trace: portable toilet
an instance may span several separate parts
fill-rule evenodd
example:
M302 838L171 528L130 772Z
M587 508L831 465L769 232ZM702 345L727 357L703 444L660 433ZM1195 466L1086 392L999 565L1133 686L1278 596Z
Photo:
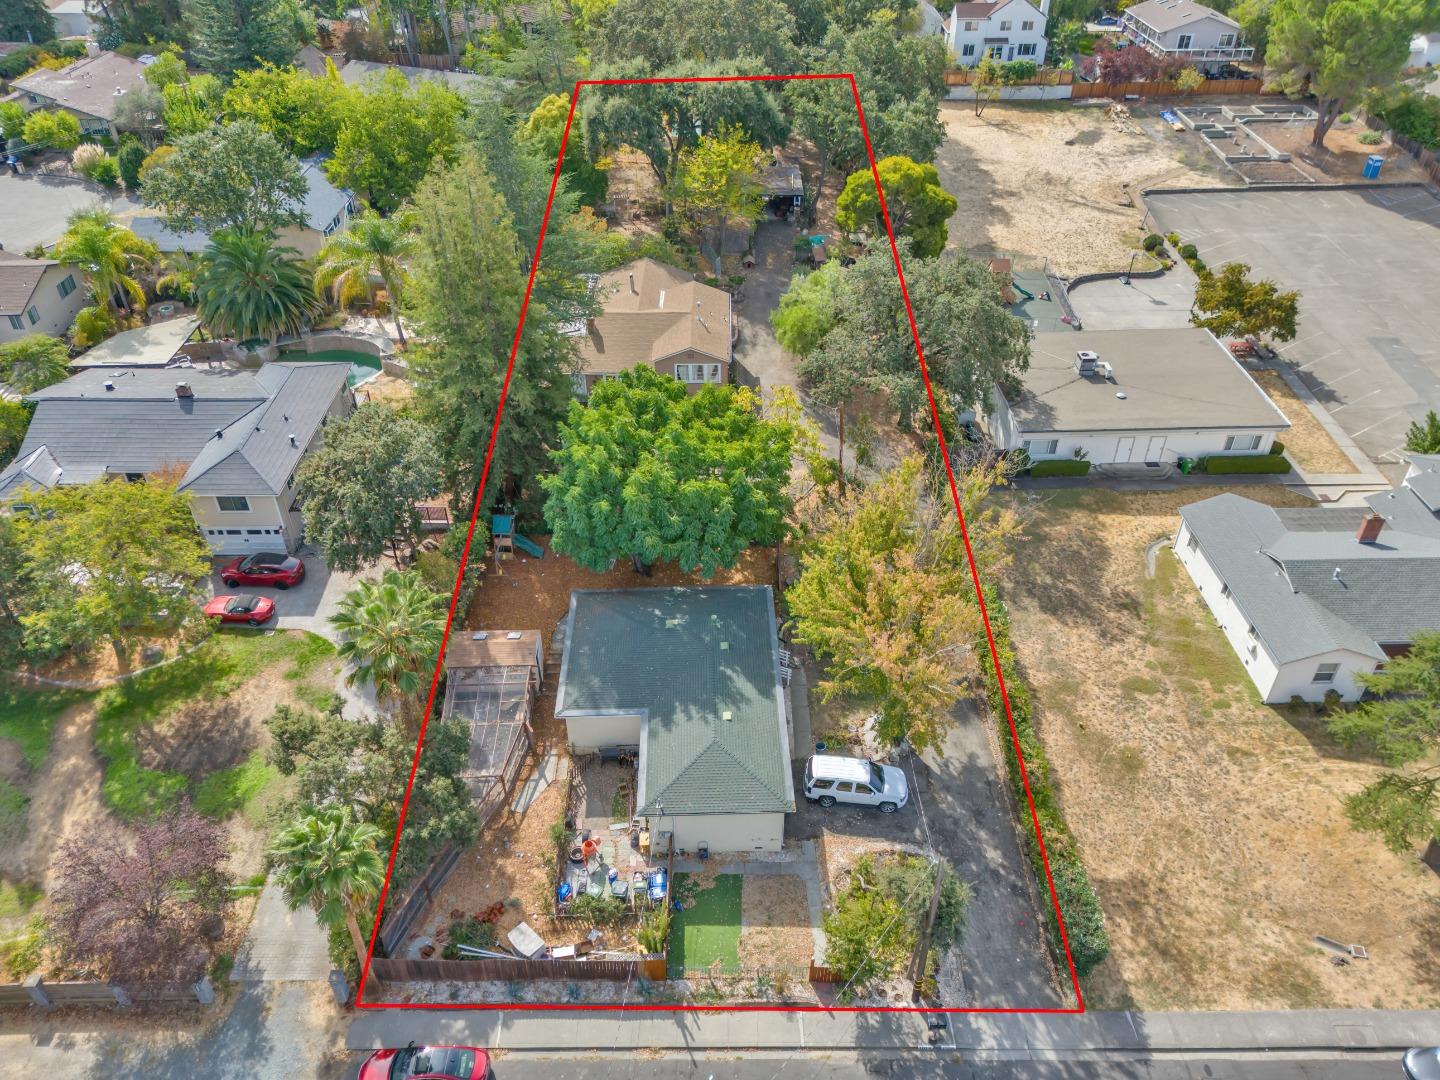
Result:
M1367 157L1366 164L1363 171L1364 178L1369 179L1378 179L1380 175L1385 160L1382 154L1372 154Z

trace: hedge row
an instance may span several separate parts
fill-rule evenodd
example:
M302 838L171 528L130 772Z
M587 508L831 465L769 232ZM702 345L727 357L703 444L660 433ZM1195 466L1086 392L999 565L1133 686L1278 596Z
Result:
M1102 908L1088 878L1071 831L1065 821L1054 788L1052 768L1035 732L1030 691L1018 674L1008 611L990 587L985 588L985 601L1008 696L1017 739L1006 738L1003 723L1000 740L1005 753L1012 789L1019 807L1028 806L1014 743L1018 740L1036 812L1045 840L1051 875L1065 923L1072 958L1078 975L1087 975L1106 958L1110 944ZM1048 901L1041 848L1033 829L1022 822L1019 832L1042 895L1041 907L1046 921L1048 941L1062 970L1066 968L1064 947L1053 905ZM989 703L998 722L1005 716L1004 705L992 665L983 662ZM989 650L982 636L977 649L983 653Z
M1204 472L1211 474L1282 474L1290 471L1291 465L1283 455L1276 453L1261 455L1219 455L1206 458L1204 462Z
M1047 459L1034 462L1030 468L1030 475L1034 477L1061 476L1084 476L1090 471L1090 462L1086 460L1064 459Z

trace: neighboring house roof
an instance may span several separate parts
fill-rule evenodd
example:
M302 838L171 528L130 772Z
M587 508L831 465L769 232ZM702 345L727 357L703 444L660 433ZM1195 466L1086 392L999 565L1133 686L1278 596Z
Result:
M298 51L293 59L294 66L316 76L323 76L327 74L326 60L328 55L313 44L307 44Z
M1282 429L1290 426L1283 414L1222 344L1203 328L1041 333L1034 336L1029 370L1022 376L1024 390L1010 405L1012 416L1023 433L1240 428ZM1081 376L1076 369L1076 352L1090 350L1113 367L1113 381L1099 375Z
M598 373L617 373L641 365L648 365L689 349L722 362L730 360L732 339L730 295L696 280L694 275L646 257L600 276L595 287L603 311L577 332L584 371Z
M67 109L108 120L114 120L116 98L125 91L140 83L146 65L114 52L102 52L95 56L83 58L59 70L40 69L11 81L12 88L46 98Z
M301 172L306 184L306 193L299 208L305 227L323 234L338 215L353 204L353 194L348 190L335 187L324 172L324 156L315 156L301 160ZM128 224L136 235L152 243L162 252L200 252L209 244L209 234L202 229L176 230L169 228L159 216L138 216Z
M715 586L572 592L564 658L556 702L556 716L643 713L638 812L669 815L781 812L795 810L772 593L767 586Z
M32 297L47 270L60 264L54 260L35 260L0 250L0 315L17 314L22 313L30 303Z
M1239 23L1215 10L1190 0L1143 0L1126 9L1125 13L1144 23L1160 34L1209 18L1239 30Z
M803 178L800 168L793 164L772 164L762 168L759 172L759 183L764 194L770 197L803 196L804 189Z
M1383 660L1382 645L1408 644L1419 632L1440 629L1440 516L1408 480L1394 489L1367 497L1369 508L1272 508L1229 493L1180 508L1181 516L1209 562L1276 661L1283 664L1341 648ZM1386 519L1375 542L1360 542L1356 532L1372 510Z
M341 79L347 84L354 85L363 83L369 77L391 71L398 72L411 82L436 81L443 83L458 93L463 93L467 88L487 83L500 83L504 81L471 73L455 71L443 71L424 68L351 59L340 70Z
M181 368L91 368L28 396L36 410L16 460L0 474L0 494L9 495L26 483L37 483L37 462L53 462L54 482L77 484L128 472L144 473L186 466L181 488L200 494L280 494L345 381L349 365L318 363L271 363L254 372ZM187 382L194 396L184 398L175 393L179 382ZM34 458L42 448L49 457Z
M464 631L455 633L449 640L444 661L447 670L496 667L525 667L534 665L538 654L542 653L539 631Z
M93 347L75 359L72 364L78 368L103 367L162 367L169 363L198 329L199 321L193 317L179 317L118 333Z

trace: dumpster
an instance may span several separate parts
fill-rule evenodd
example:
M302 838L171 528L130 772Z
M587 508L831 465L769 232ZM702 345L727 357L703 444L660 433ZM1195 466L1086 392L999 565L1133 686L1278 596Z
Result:
M1196 463L1195 459L1186 457L1180 457L1177 464L1182 474L1188 475L1194 470Z
M1385 160L1382 154L1372 154L1367 157L1366 164L1363 171L1364 178L1371 179L1378 179L1380 175Z

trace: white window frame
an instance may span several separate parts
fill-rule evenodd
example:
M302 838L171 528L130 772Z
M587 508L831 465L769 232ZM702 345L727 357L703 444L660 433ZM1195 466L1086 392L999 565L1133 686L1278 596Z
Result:
M1222 48L1231 48L1235 45L1236 39L1236 35L1232 33L1221 34L1218 40L1217 47Z
M228 513L249 513L251 508L248 501L248 497L244 496L228 495L230 496L216 496L217 509L221 512ZM243 506L225 506L227 500L241 502Z
M963 30L966 32L975 32L979 30L979 25L978 21L972 20L966 20L963 24Z
M1187 537L1186 542L1187 550L1194 552L1198 550L1199 545L1197 536L1192 532L1190 532Z
M1024 440L1023 448L1028 457L1032 460L1058 455L1058 439L1042 440ZM1043 445L1049 448L1044 450L1032 449Z
M1319 664L1311 681L1318 684L1333 684L1341 668L1341 664L1332 662Z
M589 391L586 382L586 375L582 372L576 372L571 374L572 382L572 392L575 396L580 397L588 396Z
M975 46L973 43L963 44L961 53L962 57L972 57L975 53Z
M1011 30L1012 24L1012 20L1002 20L999 25L999 30L1002 32L1007 32Z
M1261 435L1247 435L1243 436L1227 436L1225 447L1225 452L1250 452L1259 450L1263 440ZM1241 445L1242 441L1249 445Z
M1180 51L1190 50L1193 45L1193 35L1188 33L1178 35L1177 40L1176 49Z
M1032 31L1034 28L1034 20L1023 20L1021 26L1022 31Z
M1016 55L1022 57L1027 57L1036 55L1037 47L1034 43L1022 43L1017 46Z

